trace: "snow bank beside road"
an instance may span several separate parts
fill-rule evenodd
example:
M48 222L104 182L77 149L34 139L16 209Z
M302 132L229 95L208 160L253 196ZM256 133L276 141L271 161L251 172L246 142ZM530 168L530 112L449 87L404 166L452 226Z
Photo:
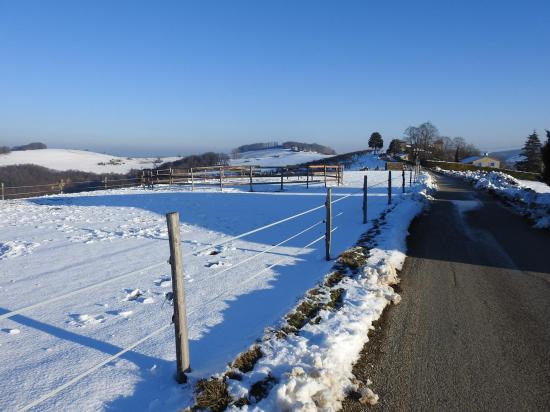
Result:
M511 176L501 172L471 171L451 171L438 168L435 170L446 175L461 178L473 184L475 188L488 191L497 195L511 202L518 207L521 212L526 215L535 222L535 227L542 228L550 228L550 192L549 187L539 182L527 182L516 179Z
M377 220L371 231L373 237L360 246L363 251L368 250L365 264L355 273L348 271L339 283L332 285L327 281L313 293L309 293L296 307L303 306L305 300L312 301L311 295L317 296L325 294L332 297L334 293L341 296L341 301L337 308L326 306L314 315L318 317L306 323L296 334L290 332L281 338L280 331L285 331L285 325L279 331L269 330L258 345L263 356L256 363L252 370L241 375L236 369L230 369L226 379L230 396L236 400L246 397L251 404L240 407L244 410L273 410L332 411L339 410L348 391L356 390L361 393L366 403L375 404L378 398L364 383L358 383L351 371L363 346L368 340L368 332L389 303L399 303L400 297L391 286L399 282L397 271L401 269L406 256L406 239L410 222L422 210L431 189L435 187L430 175L424 173L419 176L420 184L411 192L397 199L384 216ZM256 403L255 394L262 384L268 395ZM238 380L232 378L236 373Z

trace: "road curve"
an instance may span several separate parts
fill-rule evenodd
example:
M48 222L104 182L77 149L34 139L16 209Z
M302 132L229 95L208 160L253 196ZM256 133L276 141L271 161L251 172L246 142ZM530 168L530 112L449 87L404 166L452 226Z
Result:
M388 309L383 318L381 327L366 346L354 370L359 378L373 380L371 387L380 397L379 404L373 409L396 411L424 410L497 411L511 410L518 411L550 410L550 232L532 228L528 222L493 198L456 179L437 176L439 189L430 207L411 227L408 256L401 274L401 303ZM344 411L372 410L350 397L344 404Z

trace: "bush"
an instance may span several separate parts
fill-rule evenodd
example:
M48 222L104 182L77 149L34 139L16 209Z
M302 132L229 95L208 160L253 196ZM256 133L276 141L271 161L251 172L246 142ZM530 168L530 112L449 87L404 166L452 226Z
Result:
M11 149L9 147L5 146L0 146L0 154L7 154L11 152Z

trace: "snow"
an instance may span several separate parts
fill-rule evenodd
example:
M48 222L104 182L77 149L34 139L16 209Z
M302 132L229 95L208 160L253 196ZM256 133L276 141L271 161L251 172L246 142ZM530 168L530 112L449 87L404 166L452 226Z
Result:
M261 232L216 246L220 241L325 203L324 187L287 186L281 193L276 185L265 192L248 193L238 188L194 190L186 188L159 186L154 191L132 188L4 201L0 205L0 323L4 333L0 333L0 410L18 410L158 329L159 333L36 406L33 410L79 409L84 410L178 410L192 402L192 384L222 369L294 306L297 300L329 271L332 263L325 261L322 241L306 247L323 234L324 208ZM300 397L296 385L303 385L310 392L315 385L336 397L346 385L354 352L365 340L368 327L389 301L398 299L389 286L404 259L406 228L421 206L415 194L400 195L401 187L394 185L394 206L363 276L346 284L346 310L327 315L326 330L312 329L285 348L293 353L273 351L273 356L281 360L277 367L281 377L280 386L265 402L297 402ZM174 382L175 355L171 307L166 296L171 287L165 212L180 211L192 371L187 385L179 386ZM383 183L369 190L369 224L361 224L363 172L345 172L345 186L333 188L334 200L349 193L354 195L334 204L333 254L337 254L351 246L387 206L386 172L368 171L370 184ZM3 319L1 315L108 279L100 286ZM293 359L304 367L305 376L288 374L286 368ZM325 366L318 378L311 378L309 366L316 358ZM312 229L277 247L272 246L308 227ZM126 278L117 275L137 271ZM326 334L331 329L339 334ZM328 366L333 363L340 371Z
M5 166L21 164L32 164L60 171L73 170L96 173L117 173L124 174L128 172L132 169L142 169L154 167L154 162L157 158L156 157L146 158L131 158L119 157L110 155L78 150L58 149L42 149L38 150L14 151L7 154L0 154L0 167ZM176 157L165 157L161 158L162 162L174 161L180 158Z
M240 154L238 159L230 159L230 165L261 166L272 166L277 167L295 165L309 162L325 158L329 158L334 155L325 155L315 152L307 152L303 151L295 152L290 149L283 149L278 148L274 149L269 149L244 152Z
M353 165L350 170L358 170L366 168L369 170L377 170L375 169L384 170L386 162L384 160L380 159L378 155L372 154L366 154L358 156L354 159Z
M536 228L550 228L550 187L543 183L516 179L513 177L502 172L490 171L492 172L480 171L453 171L436 168L436 171L447 175L461 178L473 184L477 189L489 191L511 202L523 213L529 216L534 222Z

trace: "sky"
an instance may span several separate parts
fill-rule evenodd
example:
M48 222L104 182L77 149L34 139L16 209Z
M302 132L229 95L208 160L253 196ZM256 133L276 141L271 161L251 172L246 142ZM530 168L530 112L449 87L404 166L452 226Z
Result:
M431 120L444 136L461 136L484 150L519 148L534 128L542 135L550 126L550 0L495 1L471 0L335 1L311 0L243 1L238 0L154 1L122 0L56 1L0 0L0 145L16 145L40 140L51 147L87 149L126 155L162 155L195 153L208 150L225 151L248 142L296 140L330 145L340 152L365 148L370 134L378 130L386 141L401 137L406 127Z

